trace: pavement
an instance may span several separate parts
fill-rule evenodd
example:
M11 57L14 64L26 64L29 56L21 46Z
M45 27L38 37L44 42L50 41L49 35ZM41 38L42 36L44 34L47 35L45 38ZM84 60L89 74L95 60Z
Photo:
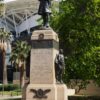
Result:
M4 96L0 95L0 100L10 100L17 99L15 100L22 98L22 96L21 95L17 96L10 96L6 95Z

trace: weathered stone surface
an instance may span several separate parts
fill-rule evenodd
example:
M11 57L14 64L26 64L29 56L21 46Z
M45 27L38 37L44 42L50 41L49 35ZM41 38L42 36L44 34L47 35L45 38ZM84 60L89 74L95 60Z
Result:
M29 84L25 91L24 90L24 94L26 94L27 95L23 95L23 99L21 100L68 100L67 90L66 85L62 84ZM36 97L37 93L37 91L40 89L44 90L42 91L50 90L50 91L45 93L43 98Z
M31 58L31 64L30 77L31 75L30 79L30 83L33 84L51 84L55 83L55 68L54 63L55 57L58 51L59 45L57 36L59 36L56 33L51 30L41 30L33 32L32 36L31 40L32 38L32 43ZM42 33L42 38L40 38L40 36Z
M64 84L58 84L56 85L57 91L57 100L68 100L67 89L66 85Z
M32 65L31 69L30 73L31 71L31 76L33 77L30 77L30 83L37 84L50 84L51 83L52 84L54 80L53 76L54 72L53 74L54 67L53 58L51 55L53 55L53 50L52 49L46 50L48 49L40 49L42 50L38 49L39 50L35 49L37 50L32 50L31 53L32 57L31 62L31 67Z
M26 96L24 96L22 100L57 100L56 97L56 88L54 84L50 85L46 84L40 85L42 84L32 84L28 85L25 95L26 94ZM50 91L45 93L42 99L42 96L41 98L37 97L35 97L37 94L37 91L40 89L44 90L42 91L50 90ZM31 91L34 90L33 92ZM36 92L34 92L35 90ZM24 99L24 97L25 97L25 98Z
M37 30L39 31L34 31L31 38L32 42L31 58L30 69L30 84L28 86L24 87L23 92L23 96L22 100L68 100L67 97L67 89L65 85L57 84L56 85L55 72L55 67L54 63L56 55L57 53L58 55L59 46L59 42L58 35L52 30Z
M31 40L42 40L38 37L42 35L41 34L43 34L42 37L43 35L43 39L48 40L52 39L58 41L59 41L57 33L56 33L52 30L36 30L38 31L34 31L32 35Z

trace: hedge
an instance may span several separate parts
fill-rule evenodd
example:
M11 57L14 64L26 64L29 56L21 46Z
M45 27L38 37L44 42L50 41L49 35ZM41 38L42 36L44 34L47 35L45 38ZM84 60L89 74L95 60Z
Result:
M2 91L3 90L3 86L4 87L4 91L8 91L20 89L20 86L15 84L10 84L6 85L0 85L0 91Z
M68 100L100 100L100 96L70 96L69 95Z

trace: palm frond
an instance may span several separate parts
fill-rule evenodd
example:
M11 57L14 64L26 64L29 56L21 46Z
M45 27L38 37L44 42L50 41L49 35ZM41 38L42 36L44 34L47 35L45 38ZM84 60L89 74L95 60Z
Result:
M31 48L31 45L30 47L26 41L16 41L15 44L14 48L12 49L11 58L10 60L19 65L19 66L25 61L28 56L29 52Z

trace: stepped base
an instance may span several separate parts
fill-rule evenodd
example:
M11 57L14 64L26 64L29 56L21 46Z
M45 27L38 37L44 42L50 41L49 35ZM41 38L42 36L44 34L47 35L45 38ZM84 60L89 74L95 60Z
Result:
M54 84L42 84L44 85L40 84L29 84L26 88L26 90L24 90L22 100L68 100L67 95L67 87L63 84L56 84L58 85Z

